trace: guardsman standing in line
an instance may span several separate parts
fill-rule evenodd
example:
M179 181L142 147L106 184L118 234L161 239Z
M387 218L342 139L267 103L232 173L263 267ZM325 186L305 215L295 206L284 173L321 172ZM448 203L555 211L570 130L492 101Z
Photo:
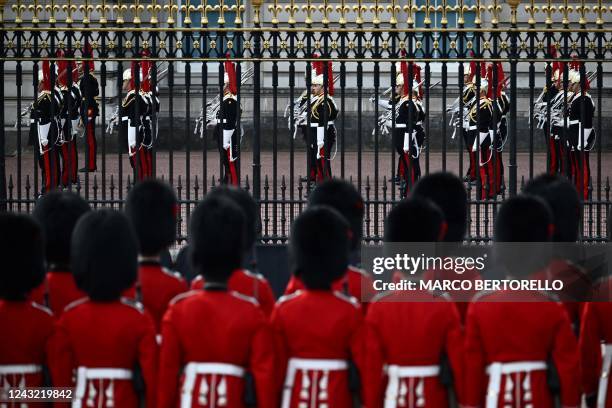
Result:
M155 338L155 328L153 320L142 304L121 297L122 293L134 284L137 276L138 241L125 215L115 210L97 210L82 217L76 225L71 242L72 270L78 287L89 296L69 304L56 324L54 333L49 343L49 366L54 386L75 388L72 403L72 407L115 407L136 408L142 406L155 406L158 349ZM135 367L139 368L144 386L145 405L141 405L139 390L134 386Z
M275 359L273 335L266 317L255 299L228 289L227 282L234 271L241 267L243 259L243 243L246 226L245 216L238 205L224 197L212 197L207 195L192 214L190 226L190 245L194 268L203 275L206 282L203 289L190 291L174 298L163 319L158 394L159 408L182 407L216 407L241 408L249 406L266 407L278 407L275 389Z
M493 63L488 65L487 70L487 79L489 83L489 87L488 98L492 100L495 113L492 117L497 122L493 125L495 132L492 150L493 154L494 192L495 195L502 194L504 187L504 167L502 154L508 135L507 115L510 109L510 102L508 96L504 91L505 83L505 74L501 63ZM493 71L497 69L497 81L496 90L493 89L494 79ZM492 95L495 90L496 95Z
M410 98L408 74L408 64L403 61L398 64L397 74L395 83L396 91L395 93L398 98L395 103L395 125L392 138L394 147L399 156L398 161L397 175L401 186L402 196L406 195L408 186L414 184L414 168L411 162L410 146L411 136L408 132L408 102Z
M364 313L375 292L372 277L364 270L358 267L363 231L364 204L363 199L354 186L346 181L338 179L334 179L320 184L312 192L309 197L309 206L324 205L334 208L348 221L351 229L350 263L342 277L332 283L333 290L355 298L360 301ZM296 275L292 275L285 290L285 296L305 289L304 283Z
M227 283L228 289L256 299L266 316L270 316L275 303L274 295L269 283L263 275L256 272L255 246L258 226L260 222L258 206L252 197L248 192L241 188L233 186L220 186L209 192L207 196L225 197L238 204L245 214L247 226L244 243L244 258L243 267L233 271ZM202 289L206 282L202 275L198 275L191 283L191 289Z
M44 243L43 234L37 223L28 216L2 212L0 216L0 256L3 260L3 266L0 270L0 326L3 330L0 339L0 387L5 391L10 388L16 389L28 387L47 387L52 385L44 383L43 366L47 365L46 345L53 332L54 319L51 310L28 299L30 291L43 281L45 272L44 265ZM23 408L40 406L40 403L28 404L3 402L2 407L18 407Z
M584 76L584 65L578 64L570 76L571 88L574 96L571 102L569 113L568 125L569 141L571 148L570 154L574 177L574 183L580 195L584 200L588 200L589 196L590 174L589 152L591 151L595 143L596 135L593 126L593 120L595 112L595 106L591 96L588 91L590 88L589 80L585 78L585 87L581 86L581 72Z
M95 122L100 113L98 101L99 92L99 84L97 79L94 75L94 60L82 61L79 67L81 78L79 84L80 92L82 99L80 107L81 119L85 129L86 149L85 166L78 171L82 172L93 172L97 170L96 158L97 156L97 144L95 134ZM93 50L88 42L83 51L83 58L93 58Z
M493 103L487 96L490 85L483 75L480 88L480 99L474 103L469 112L469 137L472 142L471 151L477 154L480 177L480 195L481 199L494 198L496 194L492 158L493 154L492 123Z
M122 141L127 140L129 160L135 175L134 179L140 181L144 179L146 175L147 164L145 155L143 154L141 129L143 112L147 109L146 105L141 95L135 91L136 87L135 81L136 75L140 75L140 71L137 66L136 62L132 62L132 66L123 72L123 90L128 92L122 102L120 110L121 126L120 136Z
M334 100L333 69L331 61L314 60L312 64L311 76L310 119L310 125L309 142L314 150L315 168L315 178L317 183L332 178L331 163L331 150L336 140L336 129L333 122L336 118L338 113L338 109ZM326 96L324 89L324 71L327 63L327 83L328 87Z
M30 119L31 124L29 132L35 136L31 139L38 141L38 160L42 176L42 193L50 191L58 185L59 173L59 155L57 152L56 144L59 138L59 129L56 115L60 112L61 106L61 100L57 98L53 91L53 87L51 83L50 62L47 60L42 62L42 68L39 72L38 96L32 107Z
M279 379L277 386L282 392L282 408L320 407L351 408L359 391L356 379L358 374L356 367L363 372L365 355L365 337L362 312L358 300L333 290L332 284L343 276L348 265L350 226L338 212L327 206L314 206L301 213L293 225L290 243L293 271L305 285L306 289L280 298L272 314L271 320L276 339Z
M472 407L500 408L507 407L522 407L545 408L554 406L554 396L549 387L548 376L549 364L553 364L558 376L561 407L578 407L580 400L578 347L566 311L551 295L544 292L523 290L502 290L480 293L469 306L465 336L465 397L464 405ZM511 198L502 204L496 218L495 239L499 243L538 242L549 242L553 234L551 212L546 203L539 198L525 195ZM520 267L501 266L509 271L506 278L524 280L546 268L546 258L542 259L541 246L522 247ZM505 255L509 262L516 258L516 251L507 250Z
M237 127L237 123L240 107L237 100L238 86L236 75L235 65L228 59L224 64L224 86L221 104L217 113L217 121L215 129L220 156L220 160L223 165L223 176L221 180L223 184L240 185L239 170L240 140L241 138L240 131Z
M70 261L71 251L71 236L76 224L80 218L91 210L89 204L80 196L74 193L54 191L44 196L38 200L33 212L33 216L41 225L46 241L45 255L47 263L47 272L45 281L32 292L31 300L49 307L53 312L55 317L59 318L67 305L87 295L77 287L71 269Z
M410 165L414 177L413 177L411 186L421 177L421 171L419 158L425 138L425 133L423 125L426 115L425 109L422 102L423 93L421 79L421 69L419 65L410 63L408 67L412 66L414 71L413 74L412 95L408 102L408 119L409 121L406 134L409 135L409 145Z
M380 292L369 307L365 322L368 326L367 357L368 362L364 380L367 407L449 407L450 399L447 389L454 379L454 389L462 398L463 368L463 339L459 314L453 302L426 290L406 292L396 291ZM446 226L442 212L432 201L421 197L404 200L392 209L386 220L385 242L437 242L444 238ZM412 279L397 271L392 280ZM452 375L444 375L446 368L451 369ZM447 367L443 362L445 358L450 363Z
M160 262L160 256L162 252L167 250L176 240L176 226L179 207L175 194L169 185L157 180L148 179L135 185L129 192L126 203L125 211L133 227L139 242L139 266L138 277L133 291L125 295L141 302L154 319L157 333L161 332L161 321L170 301L176 296L188 290L185 280L177 273L164 268Z
M62 165L61 181L63 186L66 187L77 182L78 156L77 152L76 139L79 129L79 112L81 101L81 95L78 84L78 72L73 62L69 62L61 59L57 64L59 72L57 82L60 91L62 95L62 107L59 113L62 137L61 145L59 151L61 157ZM58 53L58 57L64 57L66 56L61 49Z

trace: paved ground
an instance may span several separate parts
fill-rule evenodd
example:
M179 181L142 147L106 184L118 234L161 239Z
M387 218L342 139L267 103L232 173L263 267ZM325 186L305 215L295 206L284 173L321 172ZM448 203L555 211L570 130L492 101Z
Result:
M262 225L265 235L271 238L287 236L290 222L301 209L307 193L305 184L299 182L299 176L305 174L305 152L280 152L275 156L270 152L261 152L261 171ZM374 152L362 152L360 161L357 152L346 152L342 164L341 155L337 155L332 165L333 175L349 178L357 185L359 181L362 194L369 204L365 222L366 231L374 238L380 238L384 218L391 206L389 202L399 197L399 189L388 181L394 167L392 154L389 150L381 152L377 158ZM219 171L219 161L217 152L209 152L205 155L200 152L166 152L156 152L156 174L166 180L171 180L181 200L196 200L202 197L205 189L217 182ZM98 159L98 172L87 175L81 173L79 192L98 205L119 205L119 201L124 198L128 187L128 175L132 174L126 155L109 154L104 158L100 155ZM9 198L31 200L35 196L36 172L32 151L25 151L18 155L6 158L7 176L11 176L13 189L9 189ZM493 215L498 205L492 204L477 204L473 202L471 208L471 233L475 236L486 238L491 236ZM599 167L596 156L591 158L591 164L594 188L593 199L597 200L600 185L602 201L609 201L609 191L606 187L607 177L612 174L612 152L604 152ZM587 204L585 215L585 234L589 236L605 235L606 205L599 203ZM459 173L459 156L455 150L447 153L445 162L441 152L431 152L421 157L422 172L426 174L426 163L429 156L429 172L440 171L445 164L447 170ZM528 153L517 153L517 169L519 185L522 178L528 180L531 174L541 174L546 168L546 155L538 152L533 155L533 172L530 174L530 157ZM252 189L252 152L243 152L241 167L243 183ZM183 236L191 205L183 205L183 216L180 232ZM14 204L11 208L29 212L31 206L27 201L20 205ZM508 154L504 152L504 162L508 165ZM475 190L471 189L471 196L475 200ZM508 174L506 170L506 185L509 185ZM463 160L466 168L467 155ZM294 176L291 181L291 166ZM598 180L598 169L602 176Z

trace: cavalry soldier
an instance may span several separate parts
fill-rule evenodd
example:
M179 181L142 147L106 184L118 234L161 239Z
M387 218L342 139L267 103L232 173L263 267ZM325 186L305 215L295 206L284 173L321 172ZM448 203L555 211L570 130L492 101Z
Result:
M357 372L352 369L358 367L363 373L365 354L365 338L362 313L358 300L332 290L333 282L344 276L348 263L350 226L337 211L325 206L315 206L307 209L296 219L292 227L291 252L294 258L293 271L302 281L307 289L280 298L272 314L271 320L276 339L276 350L279 361L279 389L282 385L282 408L320 407L351 408L355 402L353 398L358 391Z
M463 376L465 383L464 406L493 408L504 407L526 407L541 408L554 406L554 397L549 387L548 374L551 363L557 371L561 406L578 407L580 403L578 346L567 315L562 305L554 301L548 293L534 291L509 291L481 292L469 306L465 334L465 371ZM550 210L543 200L532 196L518 196L505 201L501 206L496 219L495 234L496 242L549 242L553 231L550 226L553 221ZM541 246L524 247L521 254L524 263L519 268L515 265L501 265L511 272L506 275L508 279L526 279L546 267L546 259L541 259ZM516 256L515 252L507 251L506 258L510 263Z
M593 127L593 119L595 111L595 106L591 96L588 92L590 85L589 81L585 77L584 87L581 83L584 72L584 66L579 63L575 66L576 69L571 71L570 80L571 84L570 87L574 96L571 101L568 124L569 125L568 136L569 145L571 146L570 156L573 178L576 188L583 199L587 201L589 194L590 172L589 153L595 143L596 136Z
M134 368L138 367L144 387L146 406L155 406L156 381L158 352L153 319L140 303L121 298L121 294L135 283L137 272L138 242L126 216L115 210L100 210L84 215L78 222L72 236L72 270L77 286L88 295L68 305L56 325L56 329L49 343L49 366L54 387L75 387L72 403L72 407L118 407L135 408L141 406L139 390L136 385Z
M38 141L38 160L42 175L43 182L42 189L42 194L53 189L58 185L59 171L59 155L57 151L56 144L59 139L59 127L56 118L61 109L61 97L57 95L51 83L51 78L50 65L49 61L43 61L42 68L39 72L38 96L32 107L30 115L30 139Z
M74 63L63 60L57 62L59 73L57 79L57 84L62 95L62 107L59 113L60 119L61 138L60 153L62 164L61 181L63 186L67 187L72 183L77 183L77 178L78 158L76 142L76 137L79 130L79 111L81 100L81 95L78 83L78 72ZM59 50L58 57L65 57L64 51Z
M243 243L246 226L245 216L239 206L225 197L212 197L207 195L192 214L190 229L190 243L194 268L203 275L206 282L201 290L192 290L174 298L163 319L158 395L160 408L180 407L218 407L239 408L248 406L269 407L278 407L275 390L276 370L273 336L267 319L255 299L228 289L228 281L233 273L242 266L243 258Z
M562 139L562 126L550 126L548 119L548 110L550 110L552 120L552 109L554 104L559 101L563 92L563 84L562 77L564 70L565 63L554 61L551 67L547 66L546 74L550 76L551 80L550 87L545 86L542 97L542 109L545 110L538 113L541 117L540 121L543 125L544 130L547 143L549 162L549 173L554 174L559 173L564 174L566 171L566 165L565 160L567 155L565 144ZM558 57L557 51L555 46L551 46L550 51L552 59Z
M336 129L333 122L336 118L338 113L338 109L333 97L334 93L333 76L333 69L331 61L314 60L312 64L311 77L311 93L310 100L303 103L310 103L310 109L307 109L309 117L305 124L309 125L308 141L309 146L310 168L314 167L315 182L320 182L332 178L331 163L331 150L336 140ZM325 95L324 86L324 71L327 64L327 95Z
M421 171L419 158L423 145L425 137L425 133L423 123L426 117L426 113L422 101L423 92L421 78L421 68L416 64L409 63L408 70L409 73L411 65L414 71L413 75L412 94L408 101L407 126L407 133L410 141L409 145L410 165L413 175L410 186L411 186L421 177Z
M0 213L0 255L3 260L3 266L0 270L0 325L2 332L0 339L0 386L4 392L10 388L43 387L52 385L44 382L43 366L47 364L47 343L53 332L54 322L52 311L28 299L30 291L44 280L44 241L42 232L38 224L28 216L9 213ZM28 404L3 400L2 406L26 408L41 405L36 403Z
M154 142L157 138L157 132L158 126L157 121L160 105L157 88L152 89L151 82L151 73L152 63L146 59L148 52L144 52L141 65L143 78L140 91L141 95L147 109L143 114L143 122L140 130L142 134L142 145L144 160L146 164L145 177L153 177L153 156L152 151Z
M240 107L237 99L238 87L235 66L230 60L226 60L224 66L224 85L222 101L216 114L216 125L215 130L220 156L220 160L223 166L223 172L222 183L234 185L240 185L239 174L240 165L239 163L241 130L237 128L237 123Z
M125 212L131 222L139 242L139 266L138 277L134 288L125 295L142 303L154 320L158 335L161 330L161 321L170 301L176 296L188 290L187 284L179 274L164 268L161 264L161 254L176 241L176 230L178 202L174 193L170 186L158 180L148 179L134 186L129 192L126 203Z
M38 200L33 212L33 216L42 227L46 242L45 255L48 267L45 281L32 292L31 299L50 308L56 317L60 316L66 306L76 300L86 296L84 292L77 288L70 266L71 247L71 236L77 222L85 214L91 210L89 204L80 196L74 193L54 191L44 196Z
M487 96L490 85L486 79L482 79L480 87L480 95L478 99L471 108L468 115L469 123L469 139L472 143L471 148L472 153L477 155L480 175L480 195L481 199L494 198L496 194L492 160L493 152L492 125L493 103Z
M452 377L444 374L446 367L451 369L454 388L460 395L463 390L461 386L463 378L463 340L459 312L451 301L425 290L407 292L395 291L383 292L376 296L367 313L367 351L368 369L364 374L366 407L447 407L451 405L447 389ZM444 238L446 226L441 210L430 200L420 197L412 197L399 203L390 213L386 221L385 242L436 242ZM412 279L397 271L392 280ZM442 355L449 359L449 367L443 365Z
M94 76L94 60L82 62L79 67L81 78L79 84L80 92L82 99L80 106L81 119L85 129L86 149L85 167L80 169L81 172L92 172L97 170L96 158L97 150L97 144L95 136L95 121L99 114L99 105L98 103L99 89L98 79ZM88 42L83 51L83 58L93 58L93 52Z
M473 139L470 138L471 134L469 130L469 120L466 120L467 114L477 100L475 80L478 67L477 62L471 62L468 64L464 64L464 86L461 97L463 101L463 112L458 113L459 117L460 125L463 129L463 135L464 143L468 152L469 162L469 166L464 181L471 182L476 181L477 177L476 173L477 169L476 154L472 151Z
M140 93L136 93L135 77L141 73L136 62L132 62L132 66L123 72L123 90L128 91L121 104L120 110L121 126L121 140L127 140L128 146L128 151L130 163L135 175L135 179L140 181L145 178L147 169L147 162L142 146L142 134L141 129L143 113L147 111L147 106Z
M492 159L494 178L494 195L501 194L504 188L504 168L502 154L508 135L507 115L510 109L509 99L507 95L504 91L506 81L502 63L493 63L488 65L487 70L487 79L489 84L489 88L487 97L492 100L493 104L494 114L491 118L495 120L493 127L495 131L492 151L493 155ZM494 78L494 71L497 71L497 78Z

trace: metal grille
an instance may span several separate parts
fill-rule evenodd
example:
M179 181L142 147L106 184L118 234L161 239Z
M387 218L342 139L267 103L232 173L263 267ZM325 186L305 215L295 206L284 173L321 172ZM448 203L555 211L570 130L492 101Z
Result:
M555 61L583 61L586 67L580 78L583 88L590 74L592 96L596 109L593 127L598 139L590 154L591 175L584 205L582 236L585 240L603 240L610 234L606 227L610 209L610 186L608 177L612 166L612 144L606 131L612 124L612 114L606 106L611 94L604 86L610 57L612 30L606 19L611 8L602 1L510 1L446 0L349 2L275 1L265 5L260 1L200 1L154 1L82 1L19 2L2 6L1 24L0 73L3 108L0 112L0 209L30 212L41 189L41 176L32 147L27 144L28 129L19 116L35 97L42 61L49 60L54 67L62 60L77 61L87 60L82 47L90 43L100 88L100 115L96 122L98 172L80 174L78 181L67 188L84 196L94 207L109 206L120 208L134 180L125 146L118 142L117 133L107 133L107 123L121 100L122 71L134 60L141 61L143 49L153 64L151 82L160 89L159 137L153 148L153 173L174 185L182 206L179 237L184 240L191 209L219 181L220 165L211 130L204 128L201 138L196 123L202 107L223 91L225 59L238 63L238 78L248 72L250 79L238 86L238 101L242 107L237 126L244 128L239 167L241 185L251 191L261 208L262 240L267 243L285 242L293 220L305 206L311 185L300 180L307 172L303 141L293 137L295 122L282 116L286 107L292 113L297 98L309 84L313 54L333 64L338 112L333 176L351 180L366 200L365 241L381 240L385 216L402 193L393 181L398 159L389 139L376 124L382 112L377 103L387 88L395 86L395 62L409 60L423 68L426 142L421 159L422 174L443 170L464 176L468 155L461 136L454 137L447 108L463 90L464 61L503 62L509 81L508 141L505 148L505 192L495 199L481 201L478 188L468 184L470 215L468 240L483 241L491 240L494 217L500 201L519 192L525 181L547 170L545 135L529 117L543 87L552 81L549 67ZM87 145L78 138L79 156L87 155ZM70 50L72 57L56 58L57 49ZM561 80L567 85L569 72L565 67ZM326 93L331 78L324 72ZM482 79L479 73L475 76L478 89ZM551 45L558 49L556 59L551 52Z

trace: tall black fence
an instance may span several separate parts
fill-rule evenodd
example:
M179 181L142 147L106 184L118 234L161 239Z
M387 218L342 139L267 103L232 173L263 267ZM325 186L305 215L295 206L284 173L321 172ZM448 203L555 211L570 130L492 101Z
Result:
M605 85L612 33L606 1L531 1L425 0L354 2L275 1L271 3L230 1L71 1L42 2L37 0L4 5L1 18L0 73L3 107L0 114L0 209L30 212L43 186L37 155L38 146L28 144L31 123L28 108L37 97L42 63L49 60L54 82L61 63L91 61L100 86L99 101L100 112L95 123L97 146L97 171L80 173L78 179L64 187L82 194L94 207L121 207L138 171L131 168L126 143L109 124L126 93L122 91L123 73L135 61L136 70L151 62L150 86L159 90L158 136L152 148L152 174L173 184L181 203L180 237L184 240L191 209L221 179L222 171L213 129L206 124L224 87L225 63L228 59L237 65L239 113L236 127L243 130L239 170L240 184L251 192L261 207L262 240L268 243L285 242L292 221L305 206L313 184L303 179L310 171L298 123L299 97L311 85L314 66L320 62L331 70L323 69L324 94L333 94L339 112L334 124L337 134L331 161L332 175L352 181L366 201L365 241L381 240L386 213L411 188L412 181L396 183L398 159L390 134L396 127L393 101L389 111L378 102L396 98L397 62L409 62L409 89L419 84L422 89L422 104L427 114L422 124L425 136L419 161L422 175L443 169L465 177L469 154L460 120L453 125L453 110L463 116L465 79L470 63L501 63L507 80L503 83L495 70L490 85L494 94L503 86L509 99L508 136L502 154L505 167L500 195L483 194L480 171L467 187L470 197L470 241L490 240L494 217L501 200L519 193L525 181L550 169L551 155L541 122L549 121L558 107L541 101L544 88L557 83L566 97L578 71L580 93L588 90L595 107L593 126L595 143L573 154L579 169L589 159L590 176L575 180L584 202L582 239L600 241L610 234L606 227L611 205L609 178L612 162L610 91ZM476 95L484 86L484 73L478 69L473 73ZM79 161L90 153L88 143L78 137ZM562 63L558 79L555 75L555 63ZM413 75L419 65L421 82ZM568 128L570 117L561 117ZM142 79L135 79L137 93ZM589 137L581 130L579 138Z

